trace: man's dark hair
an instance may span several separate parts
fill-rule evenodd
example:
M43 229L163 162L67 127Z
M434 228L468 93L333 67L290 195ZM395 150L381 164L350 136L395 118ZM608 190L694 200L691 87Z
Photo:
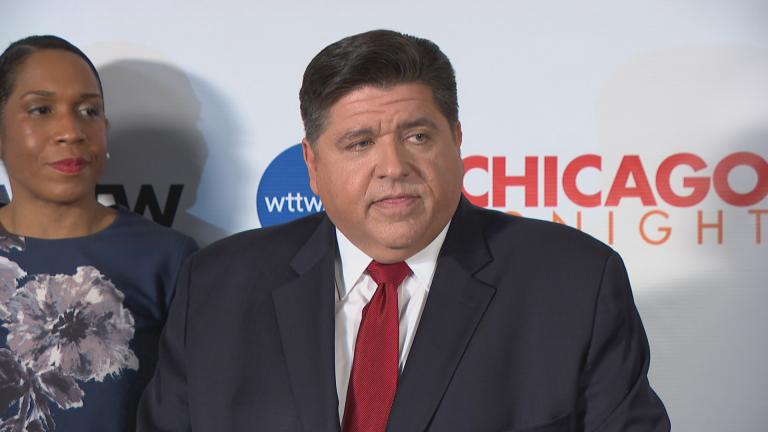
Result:
M299 93L301 114L304 123L306 139L313 145L324 129L327 113L331 106L348 93L365 86L387 87L398 84L417 82L430 87L437 107L452 125L458 121L458 107L455 74L451 63L437 45L428 40L388 30L375 30L344 38L326 47L311 60L304 73L302 87Z
M103 91L100 78L96 68L87 56L78 48L64 39L56 36L48 35L30 36L11 43L5 51L0 56L0 116L15 86L16 74L17 70L32 53L42 50L48 49L63 50L74 54L83 59L92 71L97 80L100 92L103 97Z

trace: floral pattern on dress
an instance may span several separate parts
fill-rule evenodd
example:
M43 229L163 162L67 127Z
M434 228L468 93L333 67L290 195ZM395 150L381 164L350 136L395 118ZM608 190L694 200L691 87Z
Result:
M7 303L11 296L16 292L18 285L18 280L26 276L26 272L17 264L4 257L0 256L0 320L7 321L9 317L9 312L7 308Z
M18 280L27 274L14 262L4 257L0 256L0 320L6 321L8 317L8 312L6 306L7 301L14 293L18 286ZM9 252L13 249L23 250L24 246L24 238L18 236L6 234L0 234L0 251Z
M5 232L0 235L0 250L7 252L11 252L11 249L23 250L25 243L24 237L18 236Z
M106 376L118 376L125 369L138 370L139 360L128 345L134 334L134 320L129 310L123 306L124 294L96 268L89 266L78 267L74 275L58 275L41 274L31 277L20 288L17 283L28 275L16 263L0 256L0 319L4 328L8 330L7 348L0 348L0 414L17 407L16 415L0 420L0 432L49 432L55 430L55 423L49 407L51 403L63 410L82 407L85 394L77 382L93 381L102 382ZM0 235L0 249L9 252L12 247L23 251L24 238Z
M123 368L138 369L138 359L127 346L134 333L134 321L129 311L122 306L124 295L94 267L78 267L75 275L38 275L16 291L7 304L11 319L4 325L9 331L8 345L19 357L24 365L42 373L54 369L82 381L94 380L102 381L106 375L119 373Z

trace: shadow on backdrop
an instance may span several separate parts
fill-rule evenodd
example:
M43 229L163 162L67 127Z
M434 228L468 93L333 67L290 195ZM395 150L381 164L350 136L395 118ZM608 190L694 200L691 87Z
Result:
M637 270L634 280L644 280L646 293L635 297L651 341L651 381L667 406L674 430L705 432L765 430L763 416L768 408L768 344L764 343L768 319L764 306L768 301L768 215L762 216L762 244L756 242L756 222L749 210L767 209L765 199L744 208L726 203L713 188L712 179L715 166L725 157L736 152L748 152L768 158L768 98L768 51L764 47L732 45L703 45L653 51L639 55L618 66L602 87L598 107L598 130L604 153L620 156L629 153L659 160L680 152L696 153L706 161L707 169L695 173L691 167L680 168L673 184L678 193L689 194L690 188L683 188L682 177L708 177L709 190L704 200L691 207L675 207L662 202L657 206L670 214L669 220L658 219L661 225L674 227L668 243L656 246L638 244L630 250L636 257L628 264ZM754 169L734 170L728 182L742 194L754 186ZM698 213L706 227L699 245ZM722 243L718 245L718 233L722 233Z
M688 257L676 257L681 260L695 260L700 263L698 271L682 279L666 281L665 294L639 301L645 323L654 323L656 328L666 329L667 334L650 335L659 351L675 353L664 358L666 372L656 374L671 390L669 394L672 400L689 399L694 403L676 403L669 412L675 425L675 417L686 419L685 430L710 431L732 430L737 431L758 430L768 406L768 377L764 365L768 363L768 352L763 335L768 323L765 307L768 299L765 283L768 277L768 215L761 216L762 226L758 244L756 215L748 214L749 209L768 210L764 200L756 205L745 207L733 207L709 199L695 208L704 212L706 223L716 223L718 210L723 214L722 244L717 244L717 228L707 228L703 234L703 246L691 246ZM733 136L733 140L721 148L723 155L735 152L750 152L768 159L768 128L756 128ZM765 189L768 185L763 183L753 187Z
M125 206L164 225L173 227L193 237L203 246L228 234L226 230L191 213L190 209L196 202L203 171L209 156L209 146L199 126L202 108L188 77L183 71L170 65L140 60L120 60L99 68L105 95L106 115L110 122L108 147L110 158L97 191L100 201L107 203L111 201Z

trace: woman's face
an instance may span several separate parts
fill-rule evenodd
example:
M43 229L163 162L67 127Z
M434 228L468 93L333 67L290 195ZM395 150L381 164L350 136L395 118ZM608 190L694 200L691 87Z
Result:
M94 200L94 187L104 168L106 152L106 121L98 81L89 67L79 56L63 50L43 50L32 53L16 70L14 86L2 113L0 128L0 151L11 185L14 202L34 200L60 204L74 204Z

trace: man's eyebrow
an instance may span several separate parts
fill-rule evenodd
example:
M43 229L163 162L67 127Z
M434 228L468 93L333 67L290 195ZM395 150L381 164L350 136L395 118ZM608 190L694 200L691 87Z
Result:
M397 125L397 130L401 131L421 127L425 127L433 129L437 129L438 127L436 123L429 117L424 116L409 120L403 121ZM347 142L357 139L370 137L376 133L374 129L369 127L364 128L354 129L345 133L336 141L337 145L342 145Z
M349 131L345 133L337 140L337 144L340 145L349 141L359 138L372 136L374 134L374 130L371 128L361 128L359 129L354 129Z
M427 127L433 129L437 129L437 125L431 118L427 117L421 117L414 119L405 121L399 124L397 128L401 131L421 127Z

